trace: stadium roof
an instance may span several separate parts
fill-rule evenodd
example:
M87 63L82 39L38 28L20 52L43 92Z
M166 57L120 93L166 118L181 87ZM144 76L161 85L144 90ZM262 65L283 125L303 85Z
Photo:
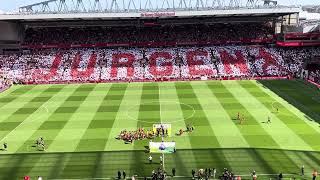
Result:
M300 13L300 17L301 19L312 20L320 20L320 13L312 13L305 11L301 11Z
M320 5L308 5L310 6L306 5L308 6L304 6L301 8L305 11L307 11L311 13L320 13Z
M298 8L262 8L260 9L256 8L253 9L242 9L220 10L200 10L170 11L148 12L140 11L142 12L121 12L99 13L79 13L57 14L20 14L6 15L4 14L0 15L0 20L18 20L23 21L56 20L96 20L125 19L148 18L168 18L179 17L183 18L205 16L223 17L246 16L263 16L278 15L278 16L296 13L300 13Z
M74 20L99 20L122 19L155 18L171 18L178 17L182 18L197 17L205 17L212 16L216 17L253 16L265 16L276 15L280 16L289 14L298 13L300 9L296 7L286 7L277 5L277 1L269 0L248 0L244 1L234 0L156 0L86 0L92 3L84 3L85 0L48 0L43 2L21 7L19 13L13 14L4 14L0 15L0 20L38 21L45 20L45 21Z

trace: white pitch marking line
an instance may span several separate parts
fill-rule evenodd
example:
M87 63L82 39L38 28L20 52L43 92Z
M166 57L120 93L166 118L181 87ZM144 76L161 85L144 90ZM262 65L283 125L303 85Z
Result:
M162 118L161 111L162 113L161 104L162 104L160 100L159 102L160 106L160 122L162 125ZM165 168L164 161L165 163L164 159L165 157L163 152L162 155L162 161L163 171ZM161 88L160 84L158 87L159 93L158 91L159 95L159 99L161 95L160 87ZM163 136L163 134L161 138L163 143L164 140Z
M184 121L189 119L193 117L195 113L195 111L194 107L188 104L177 102L179 101L165 101L159 100L161 101L153 101L137 104L128 109L126 115L129 119L136 121L145 123L149 124L151 123L153 124L157 122L151 122L140 120L135 118L130 115L130 111L136 107L137 107L144 104L161 103L166 103L164 102L171 103L180 104L184 105L188 107L193 111L191 115L185 118L177 119L174 121L166 122L169 123L174 123Z
M36 121L40 119L41 118L43 117L41 115L39 116L38 117L34 119L29 121L25 120L23 121L16 127L12 130L5 136L0 140L0 142L1 142L5 141L10 134L12 132L13 132L20 127L25 124L31 123ZM43 105L38 108L39 109L44 108L48 114L49 112L49 111L47 107Z

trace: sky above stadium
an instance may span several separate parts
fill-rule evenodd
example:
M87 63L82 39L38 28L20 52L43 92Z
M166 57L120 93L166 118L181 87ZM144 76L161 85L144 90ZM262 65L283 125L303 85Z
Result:
M2 11L6 12L11 11L18 9L18 7L35 3L44 1L46 0L0 0L0 12ZM284 5L306 5L320 4L319 0L278 0L278 3ZM244 1L246 0L242 0L240 1Z

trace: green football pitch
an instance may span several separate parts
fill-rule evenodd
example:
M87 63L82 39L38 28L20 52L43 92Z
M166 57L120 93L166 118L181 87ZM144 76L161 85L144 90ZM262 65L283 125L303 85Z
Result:
M140 140L128 145L114 138L124 129L135 130L140 126L150 130L153 124L162 123L170 123L174 133L192 123L195 127L195 131L191 133L185 133L181 136L171 136L163 140L176 142L177 152L172 154L165 154L165 169L170 173L172 168L176 168L176 174L182 179L190 179L192 169L207 168L217 168L217 174L221 173L223 168L231 169L235 173L249 179L250 172L254 169L258 174L258 179L265 179L276 178L275 174L282 172L287 177L295 177L300 180L300 166L305 165L306 179L310 179L312 170L320 168L320 96L319 90L301 81L277 80L279 81L209 81L187 82L137 83L98 84L14 86L10 89L0 94L0 144L5 142L9 145L7 151L0 151L0 180L7 180L21 179L25 174L34 178L39 175L47 179L106 179L115 177L118 170L125 170L128 176L137 175L141 177L150 176L152 170L160 167L159 158L161 154L153 154L154 162L150 165L147 159L150 154L145 151L150 140ZM46 151L38 151L34 144L39 137L44 137L47 147ZM245 122L241 125L236 119L238 111L245 116ZM272 123L266 123L269 115Z

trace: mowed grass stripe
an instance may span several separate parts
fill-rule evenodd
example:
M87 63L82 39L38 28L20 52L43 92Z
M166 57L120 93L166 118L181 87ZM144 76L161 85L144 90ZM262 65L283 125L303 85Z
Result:
M159 99L160 97L161 113L161 120L162 122L171 124L172 129L172 133L170 137L165 138L165 141L174 141L176 144L176 148L178 152L182 149L191 149L191 144L189 136L186 134L178 137L175 133L179 132L180 129L185 129L186 125L181 107L186 105L180 103L176 90L174 83L170 82L171 83L159 83L160 92ZM169 154L165 154L165 167L168 169L176 168L176 171L181 175L190 173L191 169L197 167L195 159L192 151L189 152L187 160L191 163L186 163L186 159L178 153ZM179 164L179 166L176 165Z
M213 92L222 90L218 88L209 88L206 82L200 82L192 82L192 87L199 86L204 88L194 88L195 94L196 94L201 105L208 118L211 127L213 128L220 145L225 148L231 148L235 147L239 148L244 147L250 147L246 140L242 135L240 130L241 126L234 120L234 117L230 117L217 98ZM213 85L213 83L210 84ZM228 129L228 131L225 130Z
M85 151L103 151L106 141L107 141L108 129L111 125L109 123L113 121L107 121L100 118L103 116L98 116L98 112L99 113L107 112L114 108L111 106L103 106L104 99L109 95L113 88L114 84L97 84L93 89L83 88L78 92L85 93L90 93L81 105L82 108L87 110L82 111L79 106L79 113L76 112L75 117L86 117L84 118L78 118L78 120L83 121L82 128L80 129L85 129L74 151L78 152ZM98 96L96 96L96 89L104 87L104 92Z
M307 154L317 155L319 154L315 152L299 151L284 151L288 156L294 163L294 164L300 168L301 168L303 164L305 168L305 177L310 178L311 180L312 171L319 168L319 165L314 158L310 158ZM283 166L285 164L282 162L279 164ZM317 161L319 161L318 159ZM300 173L299 171L298 173Z
M83 140L83 137L90 123L94 117L99 107L99 105L102 101L102 98L100 98L101 102L96 102L95 93L95 88L100 85L93 84L89 86L89 85L77 88L75 92L75 97L80 96L79 100L70 96L67 99L67 101L78 101L82 102L78 107L76 111L74 112L69 120L63 129L54 140L51 146L52 147L55 142L63 140L58 137L68 136L68 134L73 133L69 140L73 141L73 144L69 144L68 151L72 152L78 150L75 148L79 147L79 143ZM91 156L79 157L74 153L68 160L65 164L59 175L56 174L55 176L60 176L65 177L74 175L73 169L78 168L82 170L78 172L82 177L88 177L92 174L92 170L86 166L86 168L80 168L85 166L81 163L89 163L84 159L88 159L95 158ZM99 144L90 144L90 146L94 145L98 148ZM85 98L82 97L85 96Z
M312 115L310 115L311 117L315 119L316 122L320 123L320 92L318 87L314 86L314 85L302 80L295 80L293 81L289 81L292 88L293 87L297 85L299 86L298 88L299 90L305 88L305 91L297 91L301 94L303 95L299 96L298 94L298 97L309 97L307 98L299 99L300 101L303 100L303 106L306 107L307 105L308 109L312 110ZM296 93L298 92L292 92L288 94L291 95ZM308 101L309 103L306 102Z
M101 134L97 132L102 132L95 128L101 127L95 123L102 122L105 127L112 126L114 120L117 113L124 94L126 90L126 84L113 84L109 90L107 96L104 97L102 102L99 108L95 114L94 121L98 121L90 125L91 128L96 130L96 134L95 137L100 138L104 142L93 142L90 146L98 146L104 149L105 143L106 145L105 141L109 141L107 140L108 134L104 134L104 129ZM73 154L68 161L62 171L60 175L61 177L70 178L79 176L79 172L75 171L75 169L81 169L80 175L87 178L94 177L104 177L105 173L104 171L110 172L115 167L111 165L105 166L110 162L104 157L99 154L96 155L92 154L87 154L81 155L80 159L85 159L84 161L82 160L79 161L79 154ZM106 132L110 134L110 131Z
M273 139L263 128L258 120L256 120L254 116L240 103L237 100L231 92L224 86L218 80L213 82L207 82L208 86L220 102L221 104L228 113L231 119L233 119L235 123L239 123L235 120L238 112L245 116L245 121L243 125L237 125L242 135L246 140L251 147L266 148L281 148ZM256 168L265 170L268 173L278 173L276 168L273 167L272 163L265 159L271 159L265 156L269 156L263 153L259 150L252 149L248 149L246 153L250 154L244 161L250 162L250 159L257 161ZM236 165L238 171L243 171L246 167L240 164ZM284 153L282 157L286 158L286 161L291 161ZM228 156L234 156L234 152ZM239 158L236 155L235 159ZM237 94L240 96L242 94Z
M39 88L35 86L25 86L14 90L11 92L6 96L3 98L13 98L15 99L9 102L5 102L2 106L1 104L1 111L0 122L7 121L21 121L14 118L10 118L15 112L21 108L24 108L27 103L31 103L29 101L31 101L34 97L38 96L41 92L37 93L35 93L33 89ZM25 94L28 93L29 95L28 100L27 102L20 102L20 98L19 95L13 95L17 93L21 94ZM26 116L22 114L21 116L24 117Z
M126 170L128 175L138 174L141 177L150 175L149 171L140 170L148 166L148 164L141 166L141 163L146 163L148 155L143 151L137 150L135 151L90 152L64 153L54 153L16 154L2 155L0 163L0 179L20 179L23 175L28 174L33 179L40 175L45 179L58 178L64 178L68 179L73 178L79 179L88 177L89 178L115 177L118 170ZM227 149L222 147L217 149L196 149L188 150L178 149L177 153L171 155L166 155L166 167L170 174L171 167L176 167L178 175L190 176L191 169L214 167L218 168L218 175L222 172L220 169L227 167L224 162L227 161L233 171L237 174L249 174L254 168L259 174L288 173L299 173L299 168L304 163L308 177L310 180L311 169L319 167L320 154L318 152L296 151L289 151L276 149L242 148L235 148ZM44 101L46 98L55 95L46 104L53 112L57 107L72 108L79 106L82 101L69 101L64 104L63 99L69 96L63 98L59 101L59 97L64 91L73 93L77 86L71 85L67 85L60 92L56 94L52 92L41 95L36 101ZM171 92L165 92L172 90L172 86L165 83L160 83L160 101L162 101L162 93L167 100L174 98ZM199 99L198 94L205 86L199 85L195 86L192 81L192 87L204 111L209 107ZM109 112L102 114L96 113L95 118L102 119L113 119L107 115L116 111L120 114L124 114L120 110L118 111L114 108L110 108ZM95 95L95 98L92 94L89 102L94 103L99 101L97 100L105 95L101 87L94 88L100 90ZM65 121L65 113L56 113L55 117L47 119L46 121ZM120 97L115 93L111 101L102 101L102 106L107 106ZM76 92L71 96L82 96L84 92L88 91L86 87ZM202 158L198 158L196 164L190 157L194 154L199 154ZM48 123L36 132L47 132L46 127L52 127ZM229 94L220 93L220 89L213 86L212 88L217 89L221 97L227 97ZM168 107L163 115L169 117L172 112ZM186 94L183 98L192 100L194 96ZM268 179L272 176L259 176L259 179ZM62 124L58 124L54 123L54 129L61 127ZM48 87L41 87L33 93L38 93L42 89ZM139 92L138 87L132 87L132 90ZM149 95L145 98L154 99L154 95ZM263 97L263 100L267 102L273 100ZM123 97L123 101L128 97L132 99L132 95ZM31 106L35 106L37 102L31 102ZM189 87L179 89L183 92ZM155 168L159 167L159 164L154 164ZM182 109L188 113L187 109L183 107ZM151 94L150 90L144 93ZM271 95L270 96L276 99L279 98ZM233 110L232 106L226 108ZM154 155L155 160L159 155ZM138 111L139 107L133 109ZM32 116L37 115L35 111ZM123 147L119 145L118 150ZM58 100L53 102L54 98ZM82 107L91 107L87 105ZM249 86L244 89L251 88ZM52 133L51 129L48 133ZM88 89L92 88L89 85ZM23 98L22 102L26 101ZM195 133L198 133L196 128ZM149 144L146 141L145 145ZM183 168L180 167L183 163ZM165 87L163 91L162 86ZM78 99L73 97L71 99ZM174 137L177 139L181 137ZM206 141L205 138L202 142ZM211 118L207 120L211 121Z
M21 88L13 90L8 96L11 97L15 97L19 98L19 102L25 103L30 101L30 97L33 97L35 93L36 94L42 93L40 94L42 95L37 97L51 97L51 95L57 94L54 92L61 90L62 87L63 89L65 85L54 85L54 87L55 88L51 87L52 85L23 85L25 86L21 86ZM35 99L31 102L40 102L45 100L39 100ZM14 105L13 103L6 105L9 107L14 107ZM52 94L48 95L47 91L52 91ZM26 92L24 88L28 89L27 90ZM47 88L50 87L52 88L49 89ZM16 87L15 85L14 88ZM19 85L18 87L20 87ZM29 89L31 90L28 90Z
M218 81L213 81L207 83L210 88L212 92L217 98L228 113L231 119L236 119L237 112L239 112L246 117L245 123L242 125L236 124L241 129L239 129L250 145L250 146L255 147L268 148L272 147L277 148L281 148L264 129L260 125L250 113L235 99L233 94L227 89ZM255 165L250 167L255 167L256 171L262 170L266 173L272 174L277 173L279 168L275 167L274 162L270 160L270 155L264 153L265 150L261 149L253 149L249 148L251 149L247 149L247 152L243 152L239 151L239 154L246 153L249 155L245 159L241 159L238 163L236 163L239 158L236 153L232 153L228 155L226 155L229 162L235 162L231 164L233 164L236 170L241 172L248 168L247 166L241 165L245 162L250 163L256 161ZM280 159L284 162L288 162L296 168L298 168L288 156L284 152L278 157L276 156L272 159ZM238 123L237 120L233 122Z
M114 121L112 127L108 136L108 140L106 145L104 148L105 151L124 150L134 150L134 146L129 144L125 144L124 141L115 139L120 133L122 131L125 129L131 131L133 131L137 129L138 119L139 110L138 110L140 103L142 92L142 90L143 84L139 83L131 83L129 84L128 84L122 96L120 97L119 95L119 108L114 118ZM128 161L131 159L129 156Z
M186 124L194 125L196 130L194 133L192 133L188 134L191 141L192 148L206 148L210 147L213 148L217 148L221 147L210 125L205 113L194 92L192 87L189 82L176 82L175 85L177 90L177 94L179 98L180 103L186 104L191 106L193 107L195 112L193 117L186 120L185 119ZM187 118L190 114L188 113L189 109L188 107L187 110L182 109L187 107L181 107L185 118ZM206 143L206 147L205 147L201 140L209 138L208 139ZM205 133L206 134L201 134L201 133Z
M18 95L14 95L18 92L20 92L22 94L26 93L34 88L36 86L22 86L14 85L8 90L4 92L0 93L0 108L5 107L3 106L8 106L10 104L17 102L20 102L20 98L18 101L15 100L20 97L22 97Z
M54 125L59 123L60 128L55 127L50 125L50 123L48 127L43 127L44 129L51 130L52 132L51 140L49 142L47 152L70 152L74 151L79 139L79 135L83 133L84 129L81 128L83 122L88 121L87 116L83 116L80 118L75 116L76 112L79 110L80 113L86 111L82 109L80 111L79 108L84 101L86 97L91 93L87 91L85 96L85 94L81 95L85 97L85 98L80 97L79 99L74 99L73 97L79 96L79 92L81 88L88 86L89 85L81 85L77 86L70 86L74 88L69 90L73 92L67 96L61 106L55 110L54 114L52 114L52 118L58 118ZM92 114L88 112L89 117ZM95 85L90 85L93 86Z
M31 112L27 118L6 136L5 140L8 144L8 151L4 152L6 153L12 153L17 151L19 147L23 145L36 129L35 127L37 123L36 121L33 121L33 118L37 118L37 116L32 114ZM26 161L26 159L19 159L19 165L23 166L27 166L24 168L16 168L13 173L9 173L7 174L5 179L13 179L20 178L21 176L19 177L19 174L24 174L28 173L31 168L34 166L31 166L35 164L39 161L40 157L41 156L35 156L32 160ZM39 107L43 105L46 101L39 103ZM45 88L50 88L50 86L46 86ZM40 108L34 112L35 113L39 110L40 110ZM36 98L34 96L33 100ZM42 92L44 91L40 91L38 92ZM27 103L25 106L27 107Z
M50 151L50 146L51 144L64 127L73 114L70 111L74 112L77 108L78 103L80 102L73 102L73 106L69 106L69 101L67 101L67 99L75 94L77 89L80 88L80 85L64 85L62 90L58 93L57 94L58 87L54 87L50 90L47 90L46 93L50 91L50 96L55 96L51 100L47 105L47 107L49 111L49 115L46 119L41 125L38 129L26 143L31 144L33 144L37 138L42 137L45 139L45 143L46 145L47 151ZM23 151L23 149L20 150Z
M19 97L27 93L31 90L36 87L38 88L40 88L35 85L27 85L29 86L23 85L13 85L10 89L1 94L0 96L15 96Z
M259 81L262 85L266 87L291 104L306 114L306 115L319 123L320 123L320 94L319 90L315 86L308 84L305 82L298 80L293 80L289 81L283 80L277 80L273 81Z
M41 156L40 154L13 154L15 155L10 155L2 156L1 155L2 159L1 161L5 163L4 164L0 164L1 165L0 170L0 179L4 179L3 180L7 179L14 180L18 180L23 179L23 176L25 176L33 166L35 164L38 162ZM36 176L33 177L36 178Z
M158 83L144 83L142 89L141 99L140 102L138 120L137 128L142 127L151 130L153 125L154 124L161 123L160 112L159 92L159 88Z
M91 112L95 114L88 127L77 148L77 151L104 151L110 132L112 126L117 112L122 99L122 94L125 92L126 86L124 86L123 90L119 90L120 84L112 84L105 89L104 95L100 93L100 104L97 100L93 102L98 104L97 108ZM118 99L112 99L115 93L120 94Z
M0 140L6 136L12 130L25 119L27 115L14 115L13 113L17 111L17 109L22 108L24 107L26 103L21 103L20 100L19 96L13 95L17 93L22 94L23 94L27 93L35 87L36 86L13 86L13 87L5 92L0 94L0 112L6 112L4 113L0 113ZM30 96L29 100L33 98L35 96Z
M39 129L53 113L55 110L54 106L57 108L62 103L61 98L59 95L63 94L67 95L64 89L58 88L54 85L47 89L55 89L56 94L52 94L52 97L42 106L45 107L49 104L51 105L51 108L47 108L48 112L33 113L31 116L33 116L42 115L39 117L39 121L34 121L28 126L24 132L24 136L29 138L22 144L17 151L23 153L27 152L34 153L38 152L36 147L34 147L36 139L42 136L46 139L46 138L50 139L50 133ZM37 155L34 154L29 156L22 161L20 166L24 167L25 166L29 168L22 168L16 169L15 173L13 173L11 179L24 176L24 175L29 174L37 173L42 176L47 176L46 171L47 169L43 167L51 164L48 163L48 159L39 154Z
M225 110L229 117L238 128L242 136L251 147L272 148L280 148L280 147L264 129L260 125L251 115L234 97L219 81L211 81L206 83L211 92L217 99L221 105ZM239 155L247 152L248 156L237 163L232 163L234 170L240 171L244 171L247 167L246 165L242 165L243 161L247 163L256 161L257 162L254 167L258 170L264 170L268 173L277 173L276 169L272 168L268 161L267 163L264 156L257 151L253 149L248 149L242 152L238 151ZM236 153L231 151L230 154L226 155L228 160L232 162L237 162L237 158L238 159L242 157L238 157ZM236 119L238 111L245 116L245 122L243 125L239 125ZM228 128L224 130L229 132Z
M190 105L194 108L195 112L194 116L191 118L186 120L186 124L192 124L195 128L195 132L188 134L191 142L192 149L221 148L221 146L218 141L206 115L193 89L193 88L189 82L177 82L175 84L180 103L182 103ZM231 169L231 165L227 161L223 154L219 153L215 151L204 152L202 153L193 153L194 158L196 163L194 164L195 168L206 168L209 164L214 165L221 163L221 166ZM182 110L185 118L188 116L187 111ZM205 141L207 143L202 143Z
M193 112L191 105L189 109L185 109L189 107L183 103L182 105L178 96L175 84L170 82L171 83L159 83L160 92L159 99L161 107L161 122L171 124L172 132L171 137L169 137L164 140L169 141L175 140L176 144L176 148L179 149L191 149L191 143L188 135L186 134L179 136L175 134L179 132L180 129L186 130L186 121L185 123L187 117L184 116L183 109L188 112L188 117L192 116Z
M50 91L54 89L55 93L56 94L53 94L49 97L40 101L44 101L44 104L35 112L31 114L28 118L31 122L30 123L25 125L21 130L24 131L24 137L28 138L26 139L25 139L24 143L19 147L17 147L16 152L21 153L27 152L30 153L38 152L37 146L36 148L35 146L35 142L39 137L43 137L47 140L48 140L47 144L48 143L52 141L51 135L53 134L51 132L43 131L48 129L47 128L43 128L44 126L48 126L48 121L47 121L54 113L56 109L60 106L63 101L61 101L61 94L64 94L66 97L66 91L65 93L64 88L66 86L55 85L51 85L48 89L44 91L41 95L35 98L37 102L47 90L50 90ZM50 126L51 125L53 125L51 120ZM58 128L62 128L60 125L59 127L55 127Z
M217 99L228 114L230 119L236 124L239 130L246 141L251 147L262 148L281 148L265 130L262 126L260 121L255 118L235 97L230 91L231 91L224 86L218 81L214 81L212 82L206 82L209 88L213 94ZM236 119L237 119L237 114L238 112L245 117L245 122L240 126L239 123ZM237 94L240 96L242 94Z
M261 167L262 165L262 170L261 174L273 174L273 176L265 176L264 179L270 179L270 177L276 178L275 174L277 174L281 172L287 172L283 174L295 174L299 169L299 165L295 164L293 160L288 156L289 151L278 150L274 149L264 149L254 148L252 149L248 149L248 152L252 158L256 160L257 164ZM255 166L254 166L250 168L255 168ZM256 171L259 173L260 175L260 171ZM258 179L261 179L261 175L260 178Z
M143 84L139 83L129 83L126 87L122 97L119 97L120 102L118 111L114 118L114 122L110 131L107 142L104 148L108 152L121 150L116 157L104 157L100 158L100 163L99 161L97 165L97 169L95 172L95 177L104 177L106 176L105 172L112 171L115 173L119 170L125 170L128 175L137 174L135 161L137 156L145 157L140 155L144 151L135 151L133 144L125 144L124 141L115 139L119 135L121 131L125 129L130 130L136 130L138 121L137 122L139 112L137 108L139 108L140 101L142 90ZM109 163L109 161L115 162L115 164ZM132 152L128 151L122 151L125 150L132 150Z
M227 111L215 95L214 92L225 93L225 89L220 88L220 84L215 84L215 82L210 82L210 86L205 82L200 81L198 82L191 82L192 86L197 88L193 88L197 96L199 101L203 108L207 116L211 126L214 130L216 136L220 144L223 149L231 149L227 151L221 150L220 152L224 155L226 162L234 162L229 164L232 170L238 172L248 171L248 163L257 170L264 169L268 169L268 166L269 165L258 163L252 164L256 161L256 157L252 156L252 153L247 151L247 149L241 150L236 150L232 151L231 148L249 148L250 146L247 141L243 136L241 132L242 126L235 121L234 117L229 116ZM247 152L248 154L244 159L242 154L246 154ZM215 163L215 166L219 166L219 161ZM274 171L269 167L269 173ZM223 169L219 169L220 173Z
M216 146L205 149L201 147L201 149L195 144L189 140L191 145L191 150L179 150L174 154L176 169L181 169L176 164L182 164L184 165L182 173L188 172L189 174L192 170L196 170L201 168L204 169L209 167L213 167L217 168L218 173L222 172L223 168L231 168L230 164L226 162L226 159L223 153L223 150L218 150L219 147ZM186 134L183 136L190 136L188 137L194 136L203 137L202 140L200 138L198 143L203 142L208 145L207 142L213 138L215 141L215 137L212 133L209 137L208 135L208 129L210 132L210 125L206 129L204 126L204 122L199 123L200 117L206 117L200 110L200 105L197 98L195 94L196 90L201 89L201 86L191 86L190 83L175 83L175 87L176 91L185 120L185 125L189 124L195 126L195 131L190 134ZM194 116L190 116L190 110L188 106L194 108L195 112ZM213 143L209 143L210 147ZM182 137L177 137L178 139ZM196 121L198 121L198 125Z
M320 134L311 127L301 119L289 111L286 106L282 106L278 101L264 92L253 82L249 81L242 81L244 82L239 82L240 85L245 88L246 86L254 84L254 87L246 88L247 91L254 97L262 103L265 107L269 109L270 112L274 112L273 114L295 133L297 135L303 140L311 147L315 150L320 150L320 144L317 142L320 138ZM275 107L274 109L273 105L275 101L277 105L278 106L280 111L277 113Z
M58 178L66 164L70 159L73 155L70 153L46 153L42 154L34 154L42 157L39 160L32 168L28 173L28 175L32 178L30 179L35 179L39 176L43 177L45 179L51 179Z
M29 173L27 172L36 164L37 164L41 156L42 155L36 154L32 155L23 155L16 157L16 155L14 155L10 158L5 163L1 165L0 170L1 174L0 179L13 179L20 178L25 175ZM31 132L27 129L26 129L21 137L25 138ZM39 89L43 89L47 88L47 90L52 88L50 85L48 86L39 86L38 85ZM10 150L13 147L11 143L10 142L9 146ZM34 123L33 121L30 125L31 125L35 124ZM33 125L31 129L35 129ZM41 95L45 93L42 91ZM35 93L36 96L39 93ZM31 152L29 151L23 151L26 152ZM34 115L33 113L30 117ZM31 87L29 86L24 86L27 87ZM22 93L20 94L24 94L26 93ZM18 142L17 145L19 145ZM6 156L9 157L11 156Z
M5 120L0 123L1 130L7 132L5 133L0 133L4 135L2 136L0 141L2 142L6 142L10 144L10 148L4 153L14 153L24 142L28 138L28 134L34 130L35 130L32 125L34 121L39 119L38 115L32 116L33 113L43 111L43 108L41 108L46 101L41 102L37 102L36 105L33 103L34 107L30 107L31 101L37 98L37 95L42 95L40 94L44 91L39 91L39 93L35 93L32 95L34 95L32 99L21 107L18 106L15 112L13 113ZM46 86L46 88L50 88L50 86ZM16 120L16 121L11 122L13 121L11 120ZM19 121L18 121L15 119L19 119ZM24 132L27 130L29 132Z
M147 130L152 130L153 124L161 124L160 111L159 92L159 88L158 83L144 83L142 88L142 92L139 109L137 128L141 127ZM133 160L141 166L135 166L132 171L135 172L139 172L143 174L147 174L160 167L161 167L160 162L160 154L153 154L153 164L149 165L147 160L149 156L149 153L145 153L145 146L148 146L149 142L149 139L144 140L140 140L134 141L134 150L140 150L140 153L137 153ZM161 141L160 137L153 139L153 141Z
M49 148L54 139L64 126L69 118L71 117L71 114L59 113L62 109L61 107L65 102L68 97L74 93L74 92L70 91L67 87L71 85L63 85L65 86L58 85L54 85L43 93L51 92L50 96L50 100L46 103L43 109L40 113L38 118L40 123L34 125L32 129L36 129L27 141L25 141L24 145L19 148L17 152L37 152L37 147L34 147L35 140L42 136L45 140L46 148ZM78 85L72 85L74 91L75 91Z
M316 112L310 111L312 114L308 112L302 111L302 109L298 109L300 108L293 105L296 105L290 101L285 101L287 100L282 98L285 98L279 94L278 95L278 91L274 91L270 89L266 88L267 87L263 85L261 81L256 81L255 84L264 92L275 99L275 100L283 106L285 106L287 110L288 110L297 117L302 120L312 128L313 128L313 131L320 133L319 124L316 117L315 118L315 114L319 114L320 116L320 110L319 112L315 111ZM310 92L309 92L311 97L316 97L320 98L320 93L317 91L312 91ZM305 82L291 80L290 82L293 84L297 84L295 83L301 84L310 88L308 84L303 83ZM294 96L299 96L299 94L297 91L301 90L300 89L296 89L296 91L293 91L289 94L294 94ZM273 82L275 82L274 86L280 86L278 89L281 89L281 83L280 85L277 80ZM311 103L307 105L313 107L315 103Z
M259 101L254 97L245 89L239 85L237 81L230 81L226 82L221 82L234 96L252 115L262 126L265 130L274 140L282 149L305 150L314 150L309 145L304 142L301 138L290 129L278 118L267 108ZM266 123L268 116L271 118L272 123L270 124ZM238 95L241 94L241 96Z
M126 159L124 154L137 155L139 158L145 154L141 151L115 151L113 152L87 152L65 153L26 154L13 154L1 156L0 165L4 167L0 169L0 179L6 179L6 177L13 177L13 175L8 176L8 173L13 174L18 170L19 172L23 172L23 169L29 169L34 159L37 159L37 156L41 156L41 161L43 166L36 169L30 173L31 179L36 179L39 174L45 179L52 179L52 174L56 174L58 179L73 179L71 178L82 179L84 178L82 171L91 170L92 175L96 170L96 160L101 159L105 168L103 172L97 176L92 176L89 178L115 178L118 170L124 169L122 162ZM189 164L188 154L192 152L200 154L208 154L207 158L212 158L209 154L228 154L238 156L238 158L231 162L233 172L237 174L249 174L254 168L258 174L267 174L271 173L266 168L260 169L255 166L257 162L261 163L259 159L252 161L246 161L250 154L263 154L264 161L271 163L271 165L275 167L275 173L283 172L284 173L300 173L300 168L294 165L280 154L284 150L255 149L215 149L183 150L177 151L177 156L180 156L184 163ZM72 169L62 175L61 170L62 172L66 163L70 162L70 157L76 157L72 162L74 165ZM301 151L284 151L285 153L295 157L304 156L309 153ZM212 166L208 163L206 167L214 167L218 169L217 176L223 172L219 170L224 167L220 164ZM150 176L150 172L145 173L144 175L140 168L136 173L139 177ZM313 163L317 164L312 160L304 159L301 164ZM177 170L177 175L190 176L191 174L191 169L187 169L190 170L186 174L182 174ZM259 176L259 179L266 179L275 178L275 176ZM310 179L311 171L313 169L306 169L307 179ZM28 172L22 174L20 173L15 175L16 179L22 179L20 178ZM311 152L309 156L319 156L319 153ZM140 166L140 164L131 164L134 166ZM294 176L299 180L299 175ZM171 169L167 169L169 175ZM181 165L178 163L176 169ZM126 173L129 175L134 175L131 173ZM29 164L25 163L20 162L29 162ZM314 167L318 168L319 166Z
M263 92L274 98L274 99L288 110L297 117L302 120L320 134L320 130L318 127L318 119L320 119L320 110L316 109L316 111L309 110L312 108L320 103L320 92L316 88L312 87L311 88L309 84L305 84L305 82L293 80L290 80L290 86L294 89L287 93L287 96L283 96L282 84L285 84L285 88L288 82L283 83L279 83L279 80L267 82L263 81L255 81L256 86L260 88ZM308 109L307 111L306 111L300 107L301 103L296 100L292 101L293 97L300 97L300 96L304 97L306 96L301 94L300 89L307 89L308 91L305 90L308 96L308 97L303 99L303 100L307 99L311 99L315 100L319 99L319 103L315 103L312 101L308 101L312 103L301 105ZM294 84L299 84L299 88L295 87ZM275 87L270 88L269 85L273 85Z
M113 84L100 84L95 87L90 95L91 99L90 100L89 95L86 100L82 105L85 109L90 105L90 109L87 110L91 114L91 118L88 118L86 130L80 140L77 146L75 151L103 151L106 144L108 140L108 135L113 124L113 120L109 121L109 118L103 118L100 114L107 112L111 113L107 116L111 116L112 111L118 107L117 103L112 103L108 106L102 105L105 103L105 99L112 95L112 93L117 85ZM96 97L96 92L95 94L97 88L105 88L104 95L101 94L100 97ZM88 89L81 90L84 92L88 91Z

